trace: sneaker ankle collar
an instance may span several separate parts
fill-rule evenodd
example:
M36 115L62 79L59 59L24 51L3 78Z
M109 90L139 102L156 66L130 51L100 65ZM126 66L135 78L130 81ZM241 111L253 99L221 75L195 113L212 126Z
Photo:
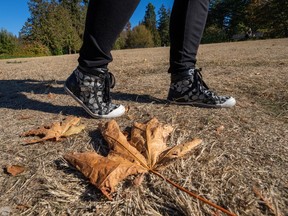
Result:
M191 69L178 73L172 74L171 75L171 82L174 83L184 79L188 78L195 75L193 74L197 71L201 72L199 71L203 70L201 68L197 69L193 69L195 68Z
M108 69L106 68L85 68L79 65L78 65L77 69L81 72L86 75L99 76L100 74L104 74L108 72Z

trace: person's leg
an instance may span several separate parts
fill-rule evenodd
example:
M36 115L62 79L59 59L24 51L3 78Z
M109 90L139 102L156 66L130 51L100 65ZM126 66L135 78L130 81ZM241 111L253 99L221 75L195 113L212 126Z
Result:
M90 0L89 2L86 20L83 42L80 52L80 56L78 60L79 64L77 68L73 72L70 77L66 80L64 88L68 94L74 98L85 110L89 114L93 117L110 118L117 117L123 115L126 109L121 105L111 103L110 88L114 88L115 78L108 70L107 65L113 60L110 52L117 38L129 20L140 0Z
M196 57L199 46L205 26L208 13L209 4L209 0L175 0L174 3L171 15L170 24L170 38L171 42L170 51L170 64L169 73L176 73L184 71L188 69L195 68L196 61Z
M93 70L93 68L106 67L112 61L112 57L110 52L117 38L126 25L137 6L140 0L90 0L87 13L83 43L81 50L80 49L79 65L87 70Z
M168 95L168 100L173 103L180 104L184 104L196 106L219 108L224 107L230 107L234 106L236 102L234 98L226 96L219 96L210 90L203 80L199 69L195 69L196 57L199 46L205 26L208 13L209 4L210 0L175 0L172 11L170 23L170 38L171 42L170 53L170 67L168 72L171 73L171 83Z

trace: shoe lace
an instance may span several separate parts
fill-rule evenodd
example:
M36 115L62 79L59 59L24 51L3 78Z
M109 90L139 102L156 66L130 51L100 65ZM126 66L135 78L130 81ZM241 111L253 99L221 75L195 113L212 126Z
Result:
M199 87L204 86L207 91L209 88L205 82L203 81L203 77L201 73L202 69L203 68L198 68L200 69L194 69L194 82L198 84L199 83L201 84L199 85L198 85L199 91L200 89L201 88Z
M201 73L202 69L203 68L198 68L200 69L194 69L194 82L198 84L197 85L198 91L201 91L205 93L205 95L206 95L212 98L218 98L218 97L215 92L211 91L207 85L203 80L203 77Z
M110 72L107 72L106 71L104 80L105 84L103 99L103 102L107 103L111 103L110 88L114 88L115 84L116 84L116 80L114 75Z
M114 75L110 72L108 72L110 81L110 88L113 89L114 88L116 84L116 80Z

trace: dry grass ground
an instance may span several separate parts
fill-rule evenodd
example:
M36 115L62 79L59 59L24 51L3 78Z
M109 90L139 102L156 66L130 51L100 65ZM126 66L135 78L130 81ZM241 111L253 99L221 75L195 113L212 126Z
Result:
M268 215L288 215L288 62L288 39L282 39L205 45L200 47L198 67L203 67L203 76L208 85L219 93L233 95L238 103L234 109L203 109L186 106L167 105L165 101L170 78L166 73L168 68L169 48L141 49L118 51L113 52L115 61L109 66L117 78L117 84L113 92L114 100L129 107L128 113L116 120L123 129L136 121L145 121L155 116L162 122L173 124L175 129L168 143L177 144L195 137L202 138L205 142L186 158L177 161L162 174L189 189L239 215L255 216ZM14 215L193 215L197 216L212 215L220 215L211 208L177 190L155 176L147 175L142 185L138 187L131 185L131 178L119 185L113 201L107 201L82 175L67 164L62 157L65 152L94 150L102 152L107 150L103 141L97 130L98 123L107 121L90 118L63 90L63 82L77 64L77 55L65 56L4 60L0 61L0 163L2 168L9 164L20 164L27 168L25 172L16 177L6 174L3 168L0 172L0 215L7 211ZM20 132L60 119L69 114L80 116L87 127L83 133L58 143L50 142L23 147L23 138L19 137ZM271 203L274 210L269 209L266 203L254 193L253 186ZM217 135L216 130L221 124L225 127L221 134Z

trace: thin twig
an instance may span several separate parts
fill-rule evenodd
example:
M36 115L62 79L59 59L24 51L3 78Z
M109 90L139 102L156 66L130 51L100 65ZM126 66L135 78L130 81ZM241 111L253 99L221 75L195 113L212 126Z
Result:
M255 186L253 186L253 191L257 197L259 197L264 203L272 212L273 214L277 216L281 216L282 214L279 213L278 215L277 212L273 206L266 197L264 197L259 189Z
M232 213L229 211L221 207L202 197L198 195L193 193L190 191L186 189L174 182L169 179L165 178L164 176L157 172L153 170L148 170L152 173L163 179L180 190L201 201L219 210L225 213L230 216L236 216L236 214Z

